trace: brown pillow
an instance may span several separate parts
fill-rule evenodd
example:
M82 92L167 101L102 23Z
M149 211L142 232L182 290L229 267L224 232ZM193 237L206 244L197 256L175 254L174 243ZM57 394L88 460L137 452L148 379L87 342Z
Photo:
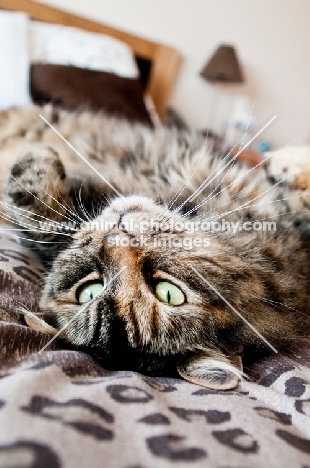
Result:
M34 102L38 104L43 104L49 102L70 110L85 109L97 112L102 110L109 115L125 118L133 122L140 122L153 127L151 119L145 106L143 89L139 79L131 79L122 77L111 73L91 70L70 66L38 63L31 66L31 92Z

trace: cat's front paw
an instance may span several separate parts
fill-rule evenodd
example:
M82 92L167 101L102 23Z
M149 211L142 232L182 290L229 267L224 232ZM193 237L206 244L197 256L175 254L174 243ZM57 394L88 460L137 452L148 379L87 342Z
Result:
M177 366L178 373L186 380L192 383L215 390L227 390L236 388L243 376L242 361L240 356L236 354L230 356L230 359L219 352L212 350L200 350L191 356L181 360Z
M33 144L26 149L19 156L12 167L11 172L4 191L4 204L9 218L26 228L37 226L38 222L46 221L57 222L62 222L69 204L69 198L64 184L65 176L65 170L57 152L50 146L39 144Z

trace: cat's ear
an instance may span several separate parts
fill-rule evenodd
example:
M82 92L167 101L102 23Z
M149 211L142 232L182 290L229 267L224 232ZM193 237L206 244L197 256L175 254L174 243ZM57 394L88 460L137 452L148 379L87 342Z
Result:
M24 310L24 317L25 321L29 327L37 331L43 332L43 333L51 335L55 335L57 332L57 330L39 317L31 312L27 311Z
M200 350L193 355L180 361L177 365L177 371L184 379L192 383L216 390L228 390L236 387L243 376L241 355L237 354L233 354L229 356L229 359L221 353L210 350Z

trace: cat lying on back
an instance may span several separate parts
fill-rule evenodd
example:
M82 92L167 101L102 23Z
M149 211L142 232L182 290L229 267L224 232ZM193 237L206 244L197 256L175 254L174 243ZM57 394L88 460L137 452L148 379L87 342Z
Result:
M54 336L61 330L60 338L75 347L91 354L109 369L130 369L153 375L175 375L176 371L187 380L209 387L226 389L235 387L242 376L242 357L272 349L287 349L295 339L306 334L310 299L309 286L310 274L308 226L303 211L298 212L290 206L290 187L282 181L270 182L263 169L251 170L223 156L213 154L198 135L164 129L152 130L100 115L94 116L85 112L79 115L47 107L30 106L23 109L14 109L2 115L1 126L2 153L15 158L4 192L4 205L8 219L22 227L20 237L31 240L46 262L51 262L40 302L40 318L27 317L28 324ZM99 176L39 117L40 113L97 169Z

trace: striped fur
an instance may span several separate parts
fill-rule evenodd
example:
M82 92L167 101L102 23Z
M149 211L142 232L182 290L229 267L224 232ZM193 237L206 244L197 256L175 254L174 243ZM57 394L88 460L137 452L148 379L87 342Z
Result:
M45 321L57 331L66 326L60 337L75 347L88 351L109 368L129 368L149 374L172 375L178 368L181 375L197 383L214 388L230 388L236 385L243 371L232 372L233 356L267 351L264 343L190 267L194 268L277 349L286 349L295 338L305 334L309 307L309 243L306 222L301 212L292 215L288 198L290 187L272 186L263 170L252 170L212 152L196 133L183 133L166 129L152 130L100 115L72 114L47 106L42 109L32 106L0 115L2 151L9 159L18 155L4 191L4 202L10 216L24 228L30 223L37 228L27 234L36 244L39 252L49 261L56 255L46 279L40 305ZM268 220L276 222L276 230L268 232L253 230L206 230L204 222L225 222L242 223ZM94 174L38 117L40 112L79 150L122 196ZM173 306L159 301L154 293L158 281L168 281L178 287L185 296L184 304ZM90 280L99 280L108 286L75 318L81 307L77 302L77 289ZM71 230L54 232L40 229L38 222L47 218L55 222L72 221ZM141 241L141 225L146 226ZM205 186L192 197L205 180ZM223 371L218 379L219 368Z

